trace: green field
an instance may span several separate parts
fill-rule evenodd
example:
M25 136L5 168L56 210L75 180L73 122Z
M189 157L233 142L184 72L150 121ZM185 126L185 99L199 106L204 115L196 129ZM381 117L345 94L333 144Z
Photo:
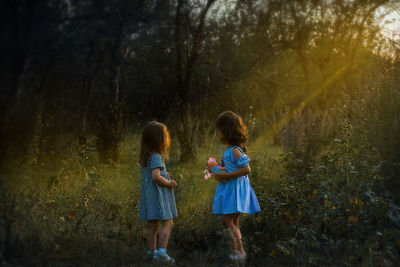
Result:
M326 264L330 265L365 264L379 265L381 261L395 263L399 260L400 230L398 226L399 210L390 194L384 187L385 182L380 175L381 160L371 147L354 149L346 140L334 139L328 150L310 166L305 166L302 161L280 147L263 142L259 137L249 143L249 154L252 171L250 179L263 211L255 215L242 216L241 225L245 247L248 252L248 265L291 265ZM8 210L5 217L12 227L11 242L13 249L17 250L15 261L57 265L78 263L124 265L139 264L144 258L146 225L139 221L140 168L137 160L140 134L128 134L121 146L121 161L117 164L100 164L94 144L79 148L75 143L64 144L56 151L50 151L39 166L33 167L31 161L9 163L8 175L13 175L6 194ZM178 265L213 266L228 263L229 239L222 226L221 219L211 213L216 181L204 180L203 173L209 156L220 157L225 149L214 137L209 137L199 152L197 162L179 164L177 155L178 145L173 141L170 158L166 165L179 185L175 192L179 216L176 220L169 246L170 254L177 259ZM33 185L26 181L39 181Z

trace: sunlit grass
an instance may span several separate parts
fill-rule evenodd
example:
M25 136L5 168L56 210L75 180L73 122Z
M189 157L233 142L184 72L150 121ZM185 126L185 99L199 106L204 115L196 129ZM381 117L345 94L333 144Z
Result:
M268 131L267 136L273 137L274 136L281 131L284 126L300 112L309 104L317 98L322 92L328 88L342 76L350 67L350 63L348 63L340 68L318 87L310 92L299 105L290 112L284 115L280 120L275 123L271 125L271 127ZM304 91L304 89L300 89L300 91Z

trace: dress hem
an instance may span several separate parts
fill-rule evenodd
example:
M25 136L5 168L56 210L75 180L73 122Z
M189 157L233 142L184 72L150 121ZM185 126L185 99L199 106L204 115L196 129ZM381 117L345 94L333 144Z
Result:
M261 210L257 211L250 212L240 211L232 212L216 213L214 212L211 214L216 215L223 215L236 214L240 213L241 214L252 214L260 212Z
M159 218L144 219L140 219L141 222L149 221L154 220L162 220L160 221L166 220L170 220L178 217L178 215L173 217L167 218L161 218L163 219Z

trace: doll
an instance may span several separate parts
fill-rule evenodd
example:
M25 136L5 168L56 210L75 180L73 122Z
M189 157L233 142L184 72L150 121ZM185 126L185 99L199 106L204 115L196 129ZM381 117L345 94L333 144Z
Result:
M208 170L205 171L205 179L209 179L212 175L213 174L222 172L222 167L217 165L219 164L217 163L215 158L210 157L208 161Z

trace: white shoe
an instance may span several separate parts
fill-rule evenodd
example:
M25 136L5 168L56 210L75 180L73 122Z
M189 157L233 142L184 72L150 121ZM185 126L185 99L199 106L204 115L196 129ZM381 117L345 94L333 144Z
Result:
M239 257L237 254L232 254L230 255L229 256L230 260L235 261L237 261Z
M236 255L238 254L233 254L229 255L229 258L233 261L244 261L246 259L247 255L246 253L242 253L244 254Z
M168 263L175 264L175 260L168 255L167 253L163 254L159 253L161 252L156 251L154 254L154 259L159 260L157 261Z
M244 253L240 255L239 256L239 260L241 261L245 261L247 257L247 255L248 254Z

